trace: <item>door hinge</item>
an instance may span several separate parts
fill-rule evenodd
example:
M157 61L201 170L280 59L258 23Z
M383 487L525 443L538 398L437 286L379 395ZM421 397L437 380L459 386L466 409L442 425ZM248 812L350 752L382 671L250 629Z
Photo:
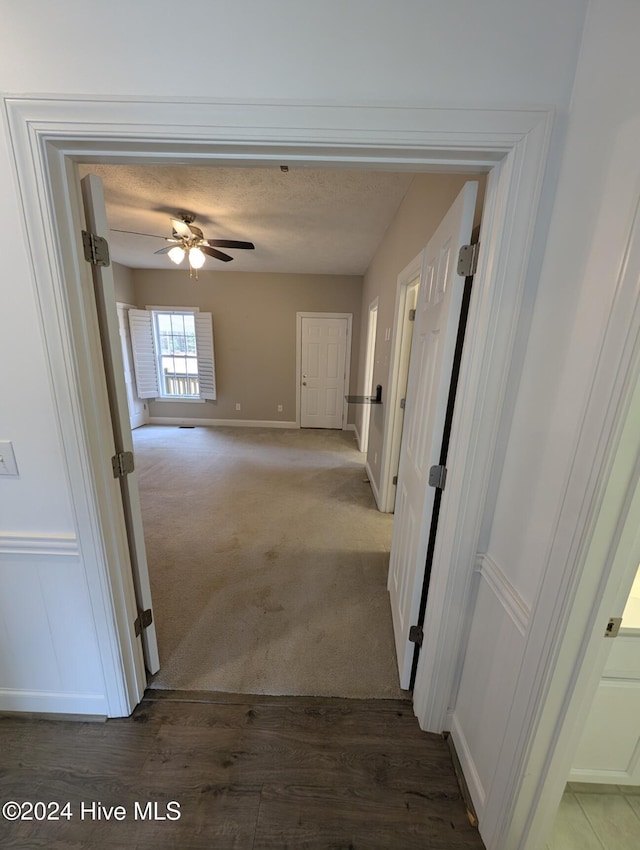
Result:
M467 277L475 274L477 268L477 264L479 248L479 242L472 245L463 245L460 249L458 257L457 271L458 275Z
M395 486L397 486L398 482L398 477L396 474L392 479L392 484Z
M95 234L83 230L82 235L85 260L93 265L102 266L109 266L110 262L108 243L106 239Z
M444 490L446 481L447 469L444 465L435 465L430 468L428 482L429 486L442 490Z
M133 453L129 451L125 452L119 452L111 458L114 478L122 478L134 471L134 460Z
M400 407L401 409L405 409L406 407L406 398L402 398L400 401Z
M622 620L621 616L614 618L610 618L605 631L605 637L610 638L615 638L618 634L621 626Z
M408 319L411 323L415 321L416 314L416 310L414 309L409 309Z
M422 627L416 625L410 627L409 634L409 641L414 643L418 645L418 646L422 646L424 636Z
M145 611L139 610L138 616L134 622L135 636L140 636L143 630L149 627L153 622L152 609L146 609Z

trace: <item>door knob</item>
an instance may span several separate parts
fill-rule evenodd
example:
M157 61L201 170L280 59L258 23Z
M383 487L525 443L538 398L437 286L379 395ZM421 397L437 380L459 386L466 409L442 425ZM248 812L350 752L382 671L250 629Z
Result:
M306 381L303 381L303 384L301 385L305 386L307 385Z

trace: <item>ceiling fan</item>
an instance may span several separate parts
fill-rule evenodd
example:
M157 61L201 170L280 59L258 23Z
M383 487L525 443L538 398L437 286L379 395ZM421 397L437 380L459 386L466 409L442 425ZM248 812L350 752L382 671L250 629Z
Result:
M232 261L233 257L217 248L244 249L255 249L253 242L225 239L205 239L202 230L193 224L196 217L193 213L182 213L179 218L170 218L172 229L172 237L155 237L165 239L170 244L153 253L158 254L167 254L173 263L180 264L187 256L189 263L190 271L195 270L197 279L197 270L203 266L207 255L226 263Z

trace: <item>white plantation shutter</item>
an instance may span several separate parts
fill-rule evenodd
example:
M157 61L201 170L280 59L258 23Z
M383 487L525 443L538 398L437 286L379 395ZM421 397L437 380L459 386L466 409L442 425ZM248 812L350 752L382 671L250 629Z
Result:
M200 398L216 400L216 393L215 369L212 324L212 314L197 312L195 317L196 345L197 349Z
M138 398L155 398L160 396L160 391L158 383L157 362L153 328L153 317L151 311L131 309L128 312L137 392Z

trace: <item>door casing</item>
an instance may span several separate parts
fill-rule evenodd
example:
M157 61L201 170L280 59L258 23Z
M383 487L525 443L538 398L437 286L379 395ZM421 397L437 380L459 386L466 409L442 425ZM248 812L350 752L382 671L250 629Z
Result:
M109 538L121 521L115 510L104 439L108 442L109 410L96 347L96 326L84 294L90 274L82 259L77 163L82 161L237 165L289 161L321 167L393 168L401 170L489 170L481 236L483 249L469 321L471 330L461 370L459 392L463 402L452 426L451 455L456 461L450 473L441 518L441 543L433 563L435 615L425 622L425 642L431 650L422 654L414 694L414 707L423 729L442 730L460 656L459 640L481 525L501 449L497 442L503 409L507 411L518 386L510 363L526 288L536 286L529 258L534 237L541 248L544 233L533 234L551 132L551 110L444 109L275 103L246 103L97 98L4 96L19 193L27 228L27 240L61 443L67 460L69 488L77 520L77 531L98 637L111 717L130 713L135 703L135 689L131 684L136 660L131 650L131 626L122 618L130 580L110 551ZM518 729L502 743L506 757L520 753L529 730ZM511 768L524 768L524 760L510 760ZM462 565L457 571L447 571L450 562Z
M363 395L372 395L374 391L372 386L375 364L375 357L379 300L377 296L369 305L368 310L367 333L365 348L364 383L361 390ZM356 431L359 450L363 453L367 453L370 422L371 406L362 404L362 409L359 413L359 428L356 424Z
M384 413L384 431L382 451L378 507L383 512L393 512L396 498L396 487L392 482L398 471L404 414L400 407L400 402L407 385L411 344L410 326L407 319L407 313L410 307L415 305L416 295L423 275L424 249L398 275L387 395L388 403Z

